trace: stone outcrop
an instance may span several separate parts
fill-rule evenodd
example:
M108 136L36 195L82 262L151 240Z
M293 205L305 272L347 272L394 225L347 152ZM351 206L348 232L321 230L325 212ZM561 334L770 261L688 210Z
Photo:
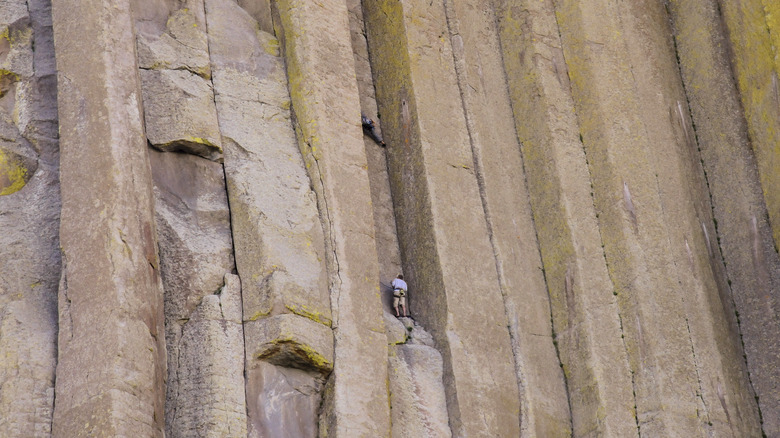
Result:
M634 388L638 433L651 435L717 433L755 434L758 427L757 411L750 405L748 383L732 351L734 333L720 332L725 316L709 261L702 219L707 223L710 213L702 198L703 177L684 134L691 129L687 118L677 121L669 115L684 98L669 33L663 30L669 19L661 5L633 4L622 7L597 1L582 3L558 1L558 20L582 137L593 187L593 193L606 260L616 294Z
M179 5L156 4L149 0L134 0L134 11L136 18L138 59L142 89L146 133L149 143L160 150L169 151L184 151L215 160L221 159L221 141L212 87L204 4L202 0L190 0Z
M310 182L299 153L291 120L290 101L278 40L270 33L259 29L258 21L238 5L206 0L206 9L216 102L225 153L225 165L238 272L241 277L246 359L246 388L249 436L310 436L316 431L323 379L333 368L333 342L330 299L326 284L322 228ZM285 395L269 397L280 392Z
M386 318L388 329L389 358L388 363L390 403L392 418L392 436L397 437L407 436L424 437L451 437L452 433L449 426L443 378L443 362L441 354L434 348L434 341L430 334L408 317L397 320L390 316ZM391 336L393 332L401 334L397 337Z
M333 0L317 3L301 0L275 2L279 23L299 146L315 192L325 237L335 345L333 374L330 379L320 424L320 433L329 436L388 436L390 428L387 386L387 351L380 294L370 190L360 119L360 103L354 70L339 67L346 65L354 66L348 12L345 2Z
M377 2L366 6L366 20L375 77L385 77L381 83L377 81L377 95L385 139L391 146L388 150L391 185L393 191L404 270L416 290L414 313L432 333L442 351L445 365L444 376L448 407L453 435L460 436L482 433L497 436L518 436L520 427L518 386L504 303L474 162L450 40L439 37L448 33L445 5L436 1L432 7L426 2ZM479 291L479 305L472 305L475 291ZM428 18L423 21L413 19L422 14ZM480 359L489 356L494 359L486 363ZM450 187L459 187L456 195Z
M168 396L166 402L166 436L198 437L227 436L247 436L247 418L244 385L244 361L243 330L241 318L240 285L238 276L226 273L224 286L215 293L204 296L201 302L181 329L180 337L174 341L168 341L168 347L175 346L177 355L168 365L176 367L176 374L170 373Z
M780 73L780 21L780 6L770 1L746 1L737 9L733 3L719 1L706 3L707 7L697 13L676 9L676 24L680 29L678 40L686 87L691 96L691 107L713 196L713 205L718 227L718 242L725 264L738 319L752 384L763 418L764 432L769 436L780 436L780 376L776 365L780 359L780 346L776 341L780 335L780 260L777 255L780 244L780 198L778 194L780 171L780 94L778 80ZM703 20L703 25L719 38L720 45L689 36L685 20ZM713 97L697 89L701 77L719 81L724 91ZM697 59L682 58L694 51ZM725 27L718 27L718 18L725 22ZM766 237L774 235L774 246ZM702 53L711 58L701 62Z
M179 437L490 437L780 436L780 312L780 278L777 146L780 129L780 7L774 1L440 0L153 0L87 1L9 0L0 3L0 435L12 437L160 436ZM389 284L398 273L406 275L411 318L395 316ZM375 132L361 128L362 115L373 120Z
M237 277L228 277L232 285L226 285L225 275L234 271L234 265L229 212L222 165L188 154L164 153L149 149L154 185L156 221L165 307L165 325L168 373L166 399L166 436L206 436L209 429L199 423L211 417L199 407L222 402L241 413L239 424L246 424L243 389L243 352L241 316L240 284ZM189 382L201 373L212 373L216 371L229 380L219 385L200 387ZM213 309L206 299L220 292L222 301L229 300L238 310L220 319L220 312ZM202 336L212 341L201 346L196 335ZM234 393L238 390L241 397L238 402ZM229 421L219 422L231 428ZM239 382L228 381L238 376ZM222 293L223 288L231 293Z
M636 431L632 382L622 335L622 329L612 284L604 257L597 212L593 204L587 159L578 135L579 130L560 38L552 2L524 2L525 9L513 8L509 2L503 2L498 10L502 47L517 129L522 146L535 222L552 309L555 337L568 388L574 437L586 434L591 431L617 436L635 436ZM525 46L529 49L518 55L510 52L514 46Z
M54 387L57 352L57 289L59 281L60 261L58 233L60 208L58 162L56 83L49 2L45 1L13 1L0 4L0 228L0 353L0 436L51 437L51 423L54 404Z
M60 133L60 177L62 196L60 231L63 265L59 294L58 356L54 415L52 431L53 436L163 436L166 362L162 287L157 250L151 174L141 109L142 99L135 50L135 32L129 2L57 2L52 9L58 76L58 98Z

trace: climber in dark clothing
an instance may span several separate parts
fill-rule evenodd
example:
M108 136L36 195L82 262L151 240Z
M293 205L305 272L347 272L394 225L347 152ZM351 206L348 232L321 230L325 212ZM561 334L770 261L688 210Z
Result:
M364 132L368 135L378 144L383 147L387 146L378 133L377 133L375 124L373 120L364 115L361 115L361 119L362 125Z

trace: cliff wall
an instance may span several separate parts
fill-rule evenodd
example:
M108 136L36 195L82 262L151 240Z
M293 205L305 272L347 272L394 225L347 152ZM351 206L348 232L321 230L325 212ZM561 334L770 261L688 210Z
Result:
M0 437L146 436L153 437L615 437L648 436L780 437L780 170L780 8L768 0L647 1L565 0L137 0L97 1L7 0L0 10ZM397 318L389 283L401 272L409 285L407 316ZM376 141L361 122L361 115L374 120Z

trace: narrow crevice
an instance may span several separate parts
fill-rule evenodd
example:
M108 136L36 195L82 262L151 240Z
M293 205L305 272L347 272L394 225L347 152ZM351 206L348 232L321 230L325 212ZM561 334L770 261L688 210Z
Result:
M444 8L455 70L462 108L474 164L474 170L489 239L492 251L508 329L513 355L514 367L520 399L519 403L523 402L524 387L521 377L519 362L520 351L516 337L516 325L513 329L513 319L508 307L507 289L506 280L503 275L502 262L494 233L495 226L487 199L487 192L481 153L481 145L476 131L473 112L468 98L466 62L463 50L465 50L459 28L459 22L453 5L452 0L443 0ZM518 417L522 431L522 414L523 410L521 405L520 413ZM456 37L461 40L459 44L455 41ZM495 16L495 11L491 9L491 13Z
M613 277L609 262L606 253L603 234L598 213L596 213L595 218L601 244L601 250L600 254L609 277L613 290L613 294L616 298L617 315L619 323L621 342L622 342L631 378L633 405L637 434L641 438L641 425L640 425L636 391L636 371L631 364L631 358L628 346L625 339L625 331L623 321L623 316L619 302L619 292L617 291L615 279ZM588 176L592 184L593 178L589 164L587 164ZM593 191L591 191L591 200L595 211L595 197ZM584 143L581 142L584 155L586 153Z
M751 393L756 394L749 367L746 353L741 322L734 297L734 293L721 241L713 195L699 140L698 133L692 110L687 86L678 48L677 37L677 32L672 14L670 10L669 0L665 0L664 4L670 25L672 43L681 84L685 99L687 115L690 119L693 137L709 200L710 213L715 234L718 252L723 268L723 274L726 281L724 286L727 288L731 306L735 313L737 330L742 351L743 361ZM717 13L720 18L723 29L727 29L719 3L716 1ZM756 402L760 422L763 431L763 418L760 404ZM708 250L711 246L711 241L707 239ZM706 234L706 225L702 223L703 228ZM680 120L681 124L685 125L685 120ZM735 80L732 69L732 81Z
M704 410L704 420L709 427L713 426L710 418L709 409L703 395L703 387L700 374L696 352L692 340L692 336L689 319L686 316L685 320L688 336L691 341L691 353L693 358L696 377L698 387L696 395L701 402ZM731 426L730 415L726 406L723 406L725 412L729 423ZM697 408L697 418L703 419L698 409Z
M341 288L343 284L336 241L336 233L330 213L326 192L326 186L323 179L319 161L309 139L305 138L303 129L296 114L294 102L291 101L290 106L291 125L294 131L300 146L307 146L298 148L304 163L309 162L306 155L310 155L313 164L316 170L312 170L310 166L306 165L307 172L312 190L317 198L317 207L325 241L326 251L329 255L326 259L329 276L329 288L331 301L332 321L331 327L334 332L334 344L338 341L335 332L338 328L339 319L338 304L340 300ZM285 30L280 15L279 6L276 0L271 0L270 5L275 38L279 41L280 53L285 66L285 72L288 94L291 98L293 94L290 88L288 54L286 53ZM335 278L331 276L335 274Z
M248 389L246 385L248 376L247 369L247 359L246 342L245 319L243 297L244 289L240 274L237 267L237 261L235 245L235 231L233 226L231 202L230 189L228 182L227 170L223 158L223 163L221 164L228 211L228 223L230 228L231 246L231 250L233 261L233 273L238 278L239 284L239 304L241 313L240 318L243 354L242 360L243 378L245 387L244 396L244 415L249 419L249 405L246 390ZM210 15L207 10L204 1L203 5L204 19L204 24L207 40L207 49L209 62L209 66L211 73L208 80L211 83L212 93L220 136L222 139L222 125L220 115L219 106L217 105L216 94L213 81L213 66L211 52L211 39L209 33L209 21ZM235 145L239 142L233 142Z
M165 71L163 70L172 71L184 71L196 76L200 77L211 82L211 74L207 75L203 72L199 72L189 67L174 67L172 68L168 67L164 68L152 67L144 67L138 66L139 70L150 71Z
M596 203L593 184L594 178L588 158L587 148L585 147L582 132L579 132L579 139L588 174L588 179L590 182L590 188L591 204L595 213L595 220L601 246L600 254L607 272L609 279L613 289L613 294L616 298L619 294L616 287L616 282L613 276L606 253L603 231L602 232L601 221ZM630 374L632 389L632 396L634 407L634 415L637 433L641 438L641 428L637 403L635 371L631 364L631 357L628 346L625 340L625 332L623 322L623 316L618 298L615 301L621 336L621 341L623 345L625 356ZM555 17L556 28L558 32L559 39L563 45L563 39L558 15L556 10ZM567 76L569 83L569 95L574 96L573 81L567 68ZM570 65L566 59L566 53L561 46L561 55L565 66ZM576 115L576 106L574 109Z
M321 197L322 204L320 208L320 216L322 219L324 213L325 220L321 219L322 225L326 235L330 253L332 257L335 273L339 283L338 285L332 285L331 297L332 319L331 329L335 331L338 327L340 316L338 311L340 300L341 287L343 283L338 257L336 242L336 233L333 227L333 222L330 214L330 210L325 192L325 186L320 167L319 161L315 155L310 143L306 143L310 150L312 150L311 155L312 160L316 168L316 174L319 184L319 191L315 190L315 193L321 193L318 197L318 204Z

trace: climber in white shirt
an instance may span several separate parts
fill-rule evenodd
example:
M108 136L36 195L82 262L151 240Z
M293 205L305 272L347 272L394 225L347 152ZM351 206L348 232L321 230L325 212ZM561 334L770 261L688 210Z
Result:
M393 299L393 304L397 317L402 316L407 317L406 295L408 288L407 283L403 279L403 275L399 274L396 279L393 280L391 284L393 291L394 301ZM399 315L399 305L401 309L401 313Z

